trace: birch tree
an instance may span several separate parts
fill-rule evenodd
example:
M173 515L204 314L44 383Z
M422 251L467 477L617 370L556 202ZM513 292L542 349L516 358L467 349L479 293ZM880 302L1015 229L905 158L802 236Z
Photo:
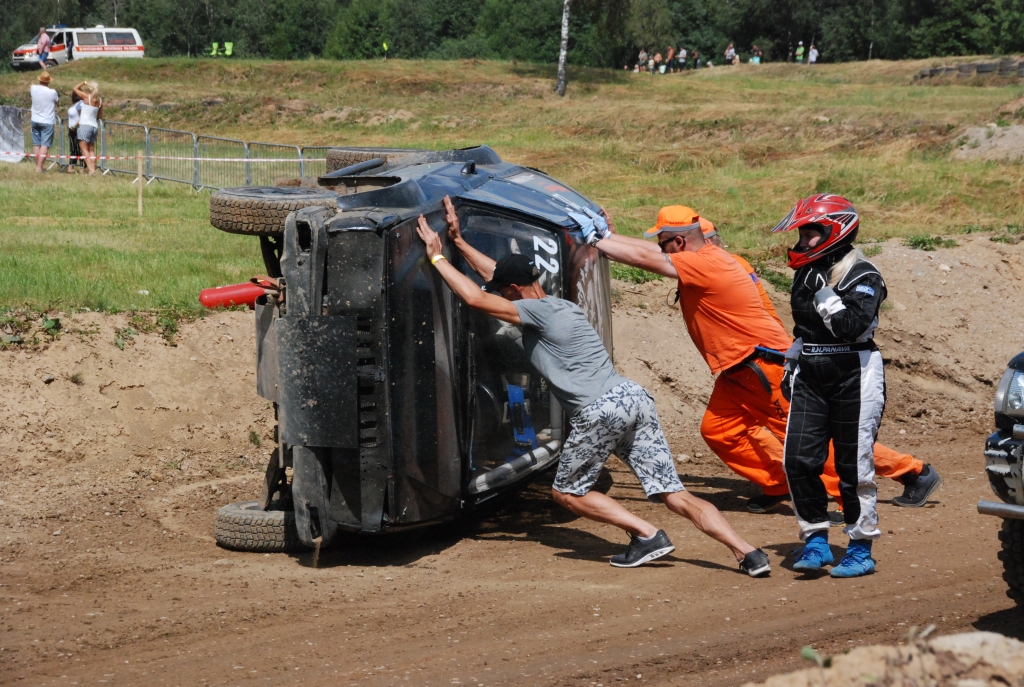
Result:
M564 0L563 5L561 32L561 39L558 66L557 83L556 91L559 96L564 96L566 91L566 67L568 44L570 13L571 0Z

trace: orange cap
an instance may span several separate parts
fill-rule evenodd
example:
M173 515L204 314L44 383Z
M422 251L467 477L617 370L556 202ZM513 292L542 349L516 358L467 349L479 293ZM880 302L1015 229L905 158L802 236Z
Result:
M656 225L645 231L645 237L652 238L665 231L683 231L699 227L700 218L696 211L689 207L678 205L662 207L658 214Z
M700 216L699 222L704 238L711 238L718 235L715 225L710 221Z

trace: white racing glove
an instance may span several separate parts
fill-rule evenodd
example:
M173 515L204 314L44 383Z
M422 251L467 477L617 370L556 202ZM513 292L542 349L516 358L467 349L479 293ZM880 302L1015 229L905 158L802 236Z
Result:
M788 401L792 401L793 381L794 373L797 367L799 357L802 350L803 343L802 338L797 338L785 354L784 373L780 390L784 398Z
M571 210L567 210L568 216L574 220L580 227L583 234L584 240L588 245L595 246L597 242L605 238L604 233L599 230L594 220L586 214L579 213ZM605 232L607 228L605 224Z
M826 327L832 332L831 321L832 317L846 308L841 299L830 286L825 286L816 292L813 300L813 304L817 312L821 316Z

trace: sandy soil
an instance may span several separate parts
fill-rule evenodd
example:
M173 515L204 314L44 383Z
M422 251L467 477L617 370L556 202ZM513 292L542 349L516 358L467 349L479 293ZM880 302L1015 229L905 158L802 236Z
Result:
M1024 154L1024 126L1016 125L997 127L994 123L984 127L968 127L959 141L960 145L953 151L952 156L957 159L974 159L990 161L1006 160L1011 161L1020 160Z
M913 625L936 624L941 633L977 627L1019 636L1024 630L999 578L997 520L975 514L974 503L991 495L982 471L982 441L990 430L993 387L1009 358L1024 347L1024 326L1019 317L1024 246L997 244L975 234L955 248L926 253L888 242L876 259L891 291L879 336L888 365L889 401L881 439L935 464L947 480L935 503L916 511L880 506L884 536L877 546L878 574L844 582L795 574L787 567L798 537L790 511L759 517L741 510L754 489L723 468L695 432L713 379L687 339L678 312L662 303L672 288L666 280L639 287L616 283L616 364L655 394L685 483L720 506L743 535L772 554L773 576L755 581L739 574L728 552L646 500L624 466L612 461L610 494L667 529L678 550L659 564L624 572L606 564L625 539L612 528L575 519L553 505L542 480L489 512L417 535L345 540L311 568L311 555L259 555L224 551L212 543L213 517L219 505L256 495L269 446L270 408L254 394L252 316L235 311L183 326L173 345L152 334L138 335L121 350L113 343L124 318L86 313L65 319L65 334L39 351L0 351L0 453L6 460L0 495L0 684L308 684L612 685L627 682L673 685L735 685L800 667L799 650L809 643L826 655L862 644L896 641ZM900 493L899 484L881 482L883 499Z

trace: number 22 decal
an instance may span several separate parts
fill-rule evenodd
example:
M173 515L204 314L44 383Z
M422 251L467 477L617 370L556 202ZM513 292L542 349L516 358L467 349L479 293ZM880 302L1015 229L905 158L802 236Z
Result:
M533 241L535 254L534 259L535 264L553 274L557 274L559 270L559 265L556 258L548 260L541 255L541 250L553 256L557 256L557 245L554 239L534 236Z

